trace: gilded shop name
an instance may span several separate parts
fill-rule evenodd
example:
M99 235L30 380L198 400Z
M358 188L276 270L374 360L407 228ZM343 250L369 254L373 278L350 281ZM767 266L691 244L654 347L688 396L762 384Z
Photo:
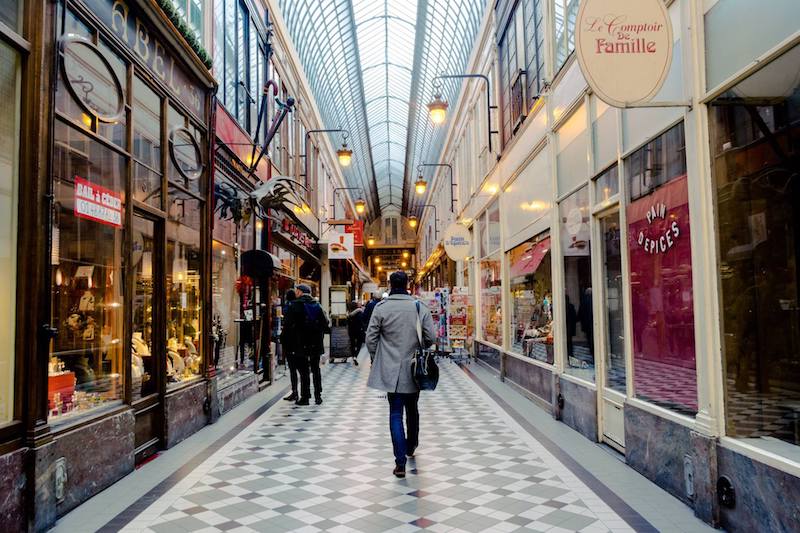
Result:
M189 82L187 77L174 57L168 53L166 49L154 32L150 30L144 20L132 12L128 4L123 0L114 0L111 4L109 13L111 18L105 21L115 34L121 38L127 45L147 66L156 77L169 87L176 97L202 118L204 114L201 93L195 85Z

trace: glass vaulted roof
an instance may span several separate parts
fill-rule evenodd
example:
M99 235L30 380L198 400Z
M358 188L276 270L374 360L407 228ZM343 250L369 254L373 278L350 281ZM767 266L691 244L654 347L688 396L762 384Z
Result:
M345 171L349 186L362 188L369 197L370 214L376 215L385 209L401 209L410 215L424 201L412 194L417 164L438 162L447 126L433 126L428 119L426 106L435 92L433 78L438 75L464 73L486 6L486 0L279 0L279 5L319 107L326 128L345 128L351 132L350 142L354 151L354 164ZM461 82L442 83L442 95L451 103L457 100ZM331 142L336 146L340 140L339 134L332 134Z

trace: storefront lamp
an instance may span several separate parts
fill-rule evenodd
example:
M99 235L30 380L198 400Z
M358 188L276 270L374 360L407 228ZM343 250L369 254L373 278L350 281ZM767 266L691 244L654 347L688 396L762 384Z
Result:
M378 265L380 266L377 267L377 271L380 272L384 271L383 270L383 266Z
M362 214L365 212L366 206L365 200L361 198L360 198L355 201L355 209L357 214Z
M435 99L428 104L429 114L432 123L438 125L444 123L446 119L446 115L448 107L448 103L442 99L441 93L437 93L433 98Z
M370 247L375 245L375 238L371 236L370 235L367 239L367 245L370 246Z
M410 254L407 250L402 252L402 255L404 259L408 259L410 255Z
M351 165L352 159L352 150L349 149L345 141L337 152L338 161L342 167L347 167Z
M374 257L373 260L374 263L376 264L380 263L381 259L380 257Z
M408 218L409 224L409 225L412 229L416 228L418 224L418 220L416 216L412 216Z
M401 267L404 268L408 267L407 266L407 262L406 261L402 261L401 263Z
M422 175L418 175L418 179L415 183L415 188L416 194L421 195L425 193L427 189L427 183L424 179Z

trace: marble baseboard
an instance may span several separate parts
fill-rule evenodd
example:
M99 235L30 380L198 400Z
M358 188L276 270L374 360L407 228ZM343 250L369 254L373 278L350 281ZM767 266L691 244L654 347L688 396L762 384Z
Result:
M538 398L546 404L553 405L554 375L550 370L512 356L505 356L504 361L504 377Z
M251 373L218 390L216 395L219 415L223 415L259 391L257 375Z
M564 399L564 407L559 410L558 401L554 402L554 408L558 419L593 442L598 442L597 392L597 391L565 379L556 376L556 392L561 394Z
M36 491L38 500L40 490L43 495L42 505L55 505L56 516L62 516L134 470L134 438L135 418L132 410L128 410L55 437L53 443L38 450L37 462L42 468L37 470ZM55 493L55 464L62 457L66 462L67 479L63 499L56 502Z
M209 423L209 417L205 410L205 403L208 396L208 385L205 381L201 381L196 384L179 390L166 396L165 405L166 432L165 439L165 447L169 449L196 432Z
M717 446L718 472L720 476L727 476L733 484L736 494L736 506L732 509L720 508L720 524L726 531L739 532L768 531L773 532L800 532L800 478L796 477L721 446Z
M0 531L25 531L27 516L26 517L25 498L27 483L25 464L29 451L26 447L0 456Z
M628 465L676 497L692 506L692 502L687 493L684 478L685 473L684 458L693 453L691 430L685 427L626 403L624 408L625 424L625 454Z

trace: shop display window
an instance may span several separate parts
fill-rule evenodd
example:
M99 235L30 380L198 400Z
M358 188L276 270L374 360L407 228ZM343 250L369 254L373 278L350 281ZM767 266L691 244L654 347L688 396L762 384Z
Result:
M241 302L237 288L238 272L237 268L238 248L222 241L214 240L212 246L212 327L211 338L213 345L213 364L221 378L232 375L237 370L237 361L236 357L239 335L239 325L236 320L241 314Z
M549 233L545 232L508 251L510 283L511 319L510 323L511 351L550 364L554 363L553 336L552 326L553 322L552 293L551 241Z
M158 264L158 257L154 254L155 222L135 215L133 219L132 254L132 263L134 272L133 289L131 357L132 400L136 401L158 392L157 381L157 358L154 352L154 335L158 334L153 330L154 308L154 284L159 282L161 273Z
M168 388L199 377L202 373L202 361L203 351L201 330L202 326L201 231L201 219L203 211L203 202L177 188L171 187L169 191L169 206L167 224L167 270L166 283L167 305L167 380Z
M18 172L20 90L20 56L14 49L4 43L0 43L0 98L8 104L5 110L0 116L0 426L12 420L14 413L15 338L16 303ZM14 13L2 13L0 18L15 28L8 19Z
M630 155L625 162L631 193L631 201L627 207L628 245L630 260L634 379L635 394L639 398L683 414L693 415L698 409L694 327L690 222L683 127L680 123Z
M564 313L566 328L566 354L565 369L567 373L592 381L595 379L593 294L592 287L591 244L589 197L589 189L586 185L562 201L559 206L559 213L561 228L561 239L564 267L565 309Z
M716 197L723 338L726 433L779 455L797 460L800 437L800 89L796 76L786 75L800 71L800 49L798 45L712 102L710 112L712 166Z
M49 421L56 422L74 418L122 398L124 369L122 363L123 341L123 226L125 207L125 158L72 127L57 120L54 133L55 141L53 173L54 199L51 254L52 292L51 324L60 331L52 341L48 371Z
M501 263L499 253L480 261L481 283L481 311L482 339L496 345L502 345L502 330L503 326L502 305L502 294Z

